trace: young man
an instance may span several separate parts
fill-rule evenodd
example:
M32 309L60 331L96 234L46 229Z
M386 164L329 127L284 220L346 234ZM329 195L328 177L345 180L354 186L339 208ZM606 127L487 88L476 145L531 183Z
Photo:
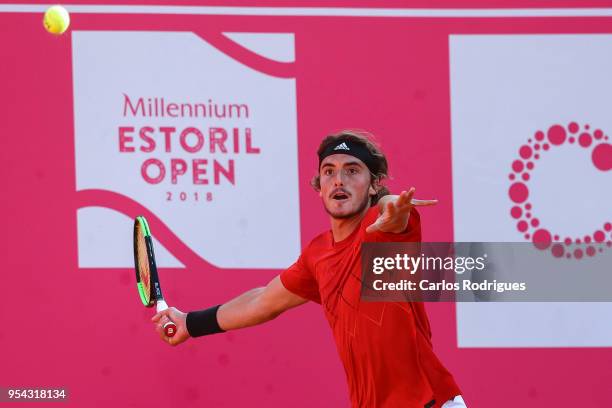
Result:
M295 263L265 286L253 289L222 305L186 314L172 307L152 317L158 332L163 340L172 345L178 345L189 338L247 327L269 321L285 311L309 301L320 303L332 329L339 354L345 369L353 408L417 408L430 407L457 408L465 406L452 376L441 364L432 350L430 326L422 303L394 302L360 302L361 271L361 243L366 242L392 242L421 241L419 214L413 206L435 204L437 200L413 200L414 188L397 196L391 195L381 182L388 175L387 159L373 142L362 134L346 131L325 138L318 149L319 163L318 175L313 178L312 185L318 191L331 222L331 229L312 240ZM169 318L177 324L177 334L170 339L163 334L162 325Z

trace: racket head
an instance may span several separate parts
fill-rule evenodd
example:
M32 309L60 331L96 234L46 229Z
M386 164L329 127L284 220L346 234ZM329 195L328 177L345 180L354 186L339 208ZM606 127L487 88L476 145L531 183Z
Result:
M141 300L145 307L153 307L155 304L155 299L153 287L153 273L155 266L150 230L146 220L142 215L135 218L134 227L134 253L135 269L138 292Z

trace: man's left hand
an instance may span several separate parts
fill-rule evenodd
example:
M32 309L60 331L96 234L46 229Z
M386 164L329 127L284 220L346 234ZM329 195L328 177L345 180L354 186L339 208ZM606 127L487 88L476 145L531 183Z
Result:
M438 200L423 200L413 199L415 188L411 187L408 191L402 191L400 195L382 197L379 201L379 205L381 209L381 213L374 223L367 227L366 232L371 233L377 231L393 233L400 233L405 231L407 227L411 210L415 206L429 206L437 204Z

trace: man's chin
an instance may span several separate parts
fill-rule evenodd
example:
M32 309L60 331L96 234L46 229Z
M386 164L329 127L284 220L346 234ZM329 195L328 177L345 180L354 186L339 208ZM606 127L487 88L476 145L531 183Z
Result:
M361 213L362 209L353 207L351 208L330 208L327 206L325 206L326 211L332 218L337 219L346 219L351 218Z
M357 213L357 212L352 211L354 212L335 211L327 211L330 216L335 219L346 219L354 217Z

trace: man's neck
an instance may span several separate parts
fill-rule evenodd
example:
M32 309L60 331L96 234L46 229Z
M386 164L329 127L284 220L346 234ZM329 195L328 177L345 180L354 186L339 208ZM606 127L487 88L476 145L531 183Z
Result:
M366 207L362 212L348 218L335 218L331 217L331 229L333 237L334 242L338 242L343 240L346 238L357 228L364 217L369 207Z

